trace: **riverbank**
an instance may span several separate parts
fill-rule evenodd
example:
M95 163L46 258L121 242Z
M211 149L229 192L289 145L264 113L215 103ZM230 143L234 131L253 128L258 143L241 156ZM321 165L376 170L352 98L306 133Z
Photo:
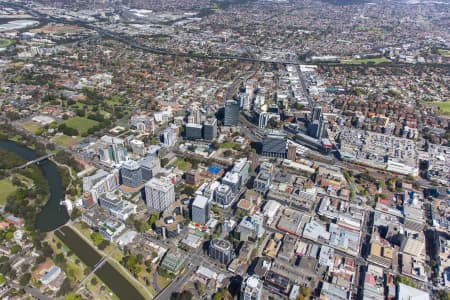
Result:
M60 201L64 199L64 191L62 187L62 180L58 168L53 162L46 160L38 164L32 165L27 168L10 172L11 165L7 163L4 165L8 168L3 170L4 177L11 176L11 183L15 183L18 187L17 191L7 197L4 210L25 219L27 229L32 231L36 229L41 232L47 232L59 227L64 224L69 220L69 216L65 207L60 205ZM1 157L0 160L4 162L10 156L15 156L20 157L20 162L24 162L36 159L38 155L35 150L26 147L16 142L7 140L0 139L0 149L11 155ZM15 176L17 180L12 181Z
M112 258L108 257L107 261L94 273L121 299L135 299L137 300L152 299L153 297L146 288L141 286L126 270L122 270L122 266ZM55 234L66 246L78 256L83 263L92 268L104 257L109 255L94 248L88 240L79 233L71 226L64 226L56 231Z

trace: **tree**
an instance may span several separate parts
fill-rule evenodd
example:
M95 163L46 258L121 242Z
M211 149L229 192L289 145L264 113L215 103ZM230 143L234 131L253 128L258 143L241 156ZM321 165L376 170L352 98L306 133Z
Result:
M43 262L47 259L43 256L38 256L36 259L35 263L38 264L44 263Z
M123 257L122 262L127 269L135 275L139 273L141 271L141 267L138 263L138 257L135 255L131 255Z
M15 254L22 250L20 246L16 245L15 245L11 247L10 250L11 254Z
M65 264L66 263L66 259L63 253L61 253L57 254L54 258L55 264L60 265L60 266Z
M93 286L97 285L98 281L96 277L94 277L91 279L91 283Z
M12 239L13 235L13 232L10 232L10 231L6 233L4 237L4 238L8 240Z
M223 153L224 157L228 157L232 155L234 153L232 151L228 149L229 150L225 150Z
M191 292L186 290L179 293L174 293L172 294L170 299L173 300L189 300L193 299L193 296Z
M80 209L79 209L75 207L72 211L71 216L70 215L71 220L74 220L81 216L81 212Z
M199 281L195 281L194 286L196 290L200 296L204 294L205 290L205 286L200 282Z
M306 287L301 287L300 291L301 295L305 298L303 299L309 299L311 295L311 291Z
M20 285L25 286L28 284L31 278L31 274L30 273L26 273L22 275L21 275L19 279L19 281Z
M212 143L212 147L215 151L216 150L220 148L220 144L216 141L213 141Z
M64 300L82 300L82 297L78 295L75 294L75 292L69 292L64 298Z
M445 290L438 290L436 293L436 299L439 300L450 300L450 292L449 292Z
M161 160L161 167L164 167L168 164L169 160L168 158L164 158L162 159Z
M102 242L103 242L103 238L101 234L97 232L93 232L90 237L96 247L99 247Z
M136 228L139 232L143 233L149 230L150 229L150 225L146 222L142 222L136 221L136 226L137 224Z
M44 258L45 257L49 257L53 255L53 250L50 245L46 242L44 242L42 246L42 247L41 251L42 250Z
M398 283L402 283L404 284L415 288L417 287L416 283L407 277L403 276L397 276L396 281L397 285Z
M193 186L187 185L186 185L183 190L184 193L189 196L193 196L196 190Z
M149 218L147 221L147 223L149 226L153 226L154 223L159 219L159 215L155 213L153 213Z

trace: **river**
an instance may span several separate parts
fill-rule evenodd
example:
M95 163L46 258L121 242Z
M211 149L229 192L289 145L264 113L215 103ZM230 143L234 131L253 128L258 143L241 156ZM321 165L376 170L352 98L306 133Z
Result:
M38 166L49 184L50 192L49 198L45 205L42 207L41 211L37 216L36 225L36 229L42 232L48 232L57 228L66 223L69 219L69 215L65 206L60 205L60 201L64 199L64 191L62 185L62 181L57 167L51 160L44 160L39 163ZM14 153L29 161L37 158L37 155L34 150L30 149L12 141L8 141L0 140L0 148L1 148Z
M48 201L37 216L36 229L42 232L49 232L67 223L69 216L65 207L60 205L60 201L64 199L64 193L61 178L57 167L51 160L45 160L38 164L41 171L48 182L50 189L50 195ZM124 278L108 261L94 273L121 299L143 300L144 298L125 277ZM90 245L86 242L75 232L67 226L64 226L55 232L55 233L85 264L92 268L102 259L101 255ZM11 141L0 140L0 148L14 153L29 161L36 159L37 155L33 150Z
M124 277L108 262L106 262L94 273L121 299L144 300L144 298L136 288ZM103 257L90 245L68 226L64 226L56 231L55 232L56 236L76 254L81 260L85 264L94 269L94 267Z

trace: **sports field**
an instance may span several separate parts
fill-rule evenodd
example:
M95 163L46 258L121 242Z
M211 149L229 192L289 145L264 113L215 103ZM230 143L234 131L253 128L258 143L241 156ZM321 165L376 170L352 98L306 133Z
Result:
M97 121L89 119L82 117L76 116L64 121L63 123L72 128L77 129L80 135L87 132L89 129L99 124Z
M5 179L0 180L0 205L4 205L6 202L8 196L15 192L17 188L14 186L8 178L3 178Z

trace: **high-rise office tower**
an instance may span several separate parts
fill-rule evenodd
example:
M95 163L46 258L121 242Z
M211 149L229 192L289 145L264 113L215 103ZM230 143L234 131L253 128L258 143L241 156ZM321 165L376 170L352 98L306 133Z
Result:
M201 195L197 195L192 205L192 221L199 224L205 224L208 222L209 218L209 200L208 198Z
M316 106L313 108L312 115L312 121L319 121L322 115L322 107L320 106Z
M140 165L135 161L131 160L126 160L122 165L120 171L120 173L123 185L134 188L137 187L142 184L142 174Z
M203 138L204 140L213 141L217 136L217 119L215 118L210 118L206 120L203 125Z
M191 140L197 140L202 139L202 132L203 126L200 124L193 123L189 124L186 124L185 127L185 138Z
M231 243L227 240L221 239L212 239L209 245L209 256L215 260L216 260L223 264L228 265L234 259L235 253L234 255L234 250Z
M226 126L236 126L238 125L239 115L239 104L237 101L233 100L227 100L225 103L224 124Z

